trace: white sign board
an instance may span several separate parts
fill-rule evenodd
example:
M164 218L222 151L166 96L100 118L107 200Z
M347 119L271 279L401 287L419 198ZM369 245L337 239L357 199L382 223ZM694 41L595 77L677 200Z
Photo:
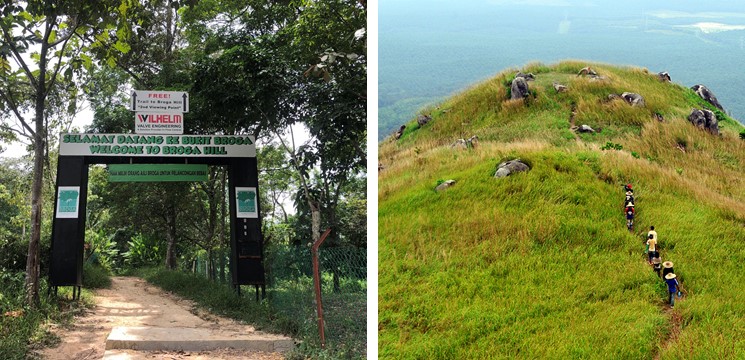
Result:
M185 113L189 111L188 102L188 93L184 92L170 91L151 91L135 90L132 92L131 107L131 111L146 112L163 112L168 113L181 112Z
M78 218L80 198L80 186L60 186L58 189L57 199L56 218Z
M236 195L236 218L258 218L258 195L255 187L235 187Z
M91 134L85 133L71 134L61 134L59 156L109 156L144 157L256 157L255 136L226 135L147 135L125 134Z
M138 134L183 134L184 130L183 117L183 113L179 112L168 113L152 112L137 112L135 118L135 132Z

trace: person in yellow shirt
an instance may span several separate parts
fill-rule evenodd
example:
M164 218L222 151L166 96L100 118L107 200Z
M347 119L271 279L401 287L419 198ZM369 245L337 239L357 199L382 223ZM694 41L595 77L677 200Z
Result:
M652 264L653 257L654 258L658 257L658 254L656 246L656 240L655 240L653 235L649 234L647 242L646 241L647 247L647 251L649 258L648 263Z

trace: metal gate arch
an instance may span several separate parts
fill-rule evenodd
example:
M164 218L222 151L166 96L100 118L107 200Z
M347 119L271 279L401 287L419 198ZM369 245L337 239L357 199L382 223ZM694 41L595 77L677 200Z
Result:
M55 194L55 214L52 227L51 254L49 275L50 289L62 286L71 286L80 288L82 284L88 178L89 165L96 164L200 164L224 166L228 167L228 179L230 211L230 264L233 286L238 289L240 285L256 285L257 295L259 287L265 292L265 279L263 259L263 236L261 232L261 224L257 160L255 156L251 157L223 157L211 156L207 157L165 156L125 156L67 155L61 149L58 161ZM77 218L58 217L56 211L59 199L59 188L69 186L80 187ZM256 218L239 218L236 200L236 187L251 187L256 189L257 198L256 207L258 214Z

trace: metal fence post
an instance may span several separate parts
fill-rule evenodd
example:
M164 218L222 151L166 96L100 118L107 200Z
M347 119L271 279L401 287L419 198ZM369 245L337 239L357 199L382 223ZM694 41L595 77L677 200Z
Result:
M321 342L321 347L325 349L325 339L324 328L323 311L321 299L321 290L319 266L318 255L318 249L332 230L329 227L313 245L312 248L313 276L316 296L317 309L318 323Z

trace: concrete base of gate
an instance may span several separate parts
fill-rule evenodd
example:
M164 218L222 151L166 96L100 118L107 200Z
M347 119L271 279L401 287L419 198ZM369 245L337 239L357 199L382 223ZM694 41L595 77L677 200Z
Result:
M230 348L253 351L274 352L284 352L294 349L294 344L291 338L279 335L259 333L243 334L227 334L214 330L198 328L169 328L147 327L114 327L106 340L106 350L123 349L150 351L206 351L226 348Z

